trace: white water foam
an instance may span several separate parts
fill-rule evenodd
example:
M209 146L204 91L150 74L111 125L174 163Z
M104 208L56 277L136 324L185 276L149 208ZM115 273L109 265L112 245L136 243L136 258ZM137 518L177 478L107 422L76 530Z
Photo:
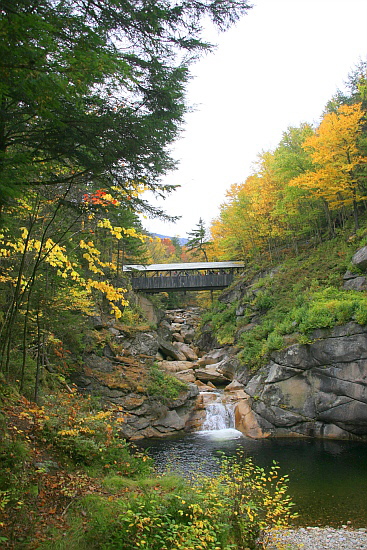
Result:
M196 432L199 436L203 436L209 439L214 440L229 440L242 438L244 437L242 433L234 428L227 428L219 430L204 430Z

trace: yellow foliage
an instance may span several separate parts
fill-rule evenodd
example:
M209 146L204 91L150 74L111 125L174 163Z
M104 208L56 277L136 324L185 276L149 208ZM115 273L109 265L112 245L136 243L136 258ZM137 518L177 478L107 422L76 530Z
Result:
M350 105L342 105L336 113L332 112L325 115L315 134L307 138L303 145L304 149L310 151L315 167L315 171L309 171L293 179L289 184L296 187L300 187L310 190L315 197L324 199L332 209L351 204L355 201L360 201L366 199L360 192L358 179L356 173L356 168L367 164L367 158L361 155L358 146L358 139L362 131L362 126L365 114L360 103Z

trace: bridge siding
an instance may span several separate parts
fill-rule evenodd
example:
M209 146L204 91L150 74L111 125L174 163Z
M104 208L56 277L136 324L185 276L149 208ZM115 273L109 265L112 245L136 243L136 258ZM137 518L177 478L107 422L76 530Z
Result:
M190 275L165 276L141 277L132 277L132 284L133 290L148 292L152 292L190 290L200 290L221 289L230 285L233 281L233 273L222 273L218 274Z

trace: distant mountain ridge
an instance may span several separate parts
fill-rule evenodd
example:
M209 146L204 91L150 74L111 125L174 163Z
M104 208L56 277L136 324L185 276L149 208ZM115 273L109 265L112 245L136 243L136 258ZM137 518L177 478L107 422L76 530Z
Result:
M151 233L153 236L158 237L162 239L166 239L164 238L171 239L175 237L159 234L155 233ZM186 238L177 237L181 246L185 245L188 241L188 239Z

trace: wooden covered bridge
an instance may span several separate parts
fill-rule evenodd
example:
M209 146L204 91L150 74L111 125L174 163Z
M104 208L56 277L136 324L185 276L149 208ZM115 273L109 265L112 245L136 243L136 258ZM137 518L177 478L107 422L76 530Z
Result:
M235 274L241 271L244 267L244 263L237 261L230 261L226 262L212 262L169 264L135 265L127 265L123 267L123 271L131 273L132 286L133 290L148 293L152 293L174 291L180 291L217 290L225 288L231 284Z

